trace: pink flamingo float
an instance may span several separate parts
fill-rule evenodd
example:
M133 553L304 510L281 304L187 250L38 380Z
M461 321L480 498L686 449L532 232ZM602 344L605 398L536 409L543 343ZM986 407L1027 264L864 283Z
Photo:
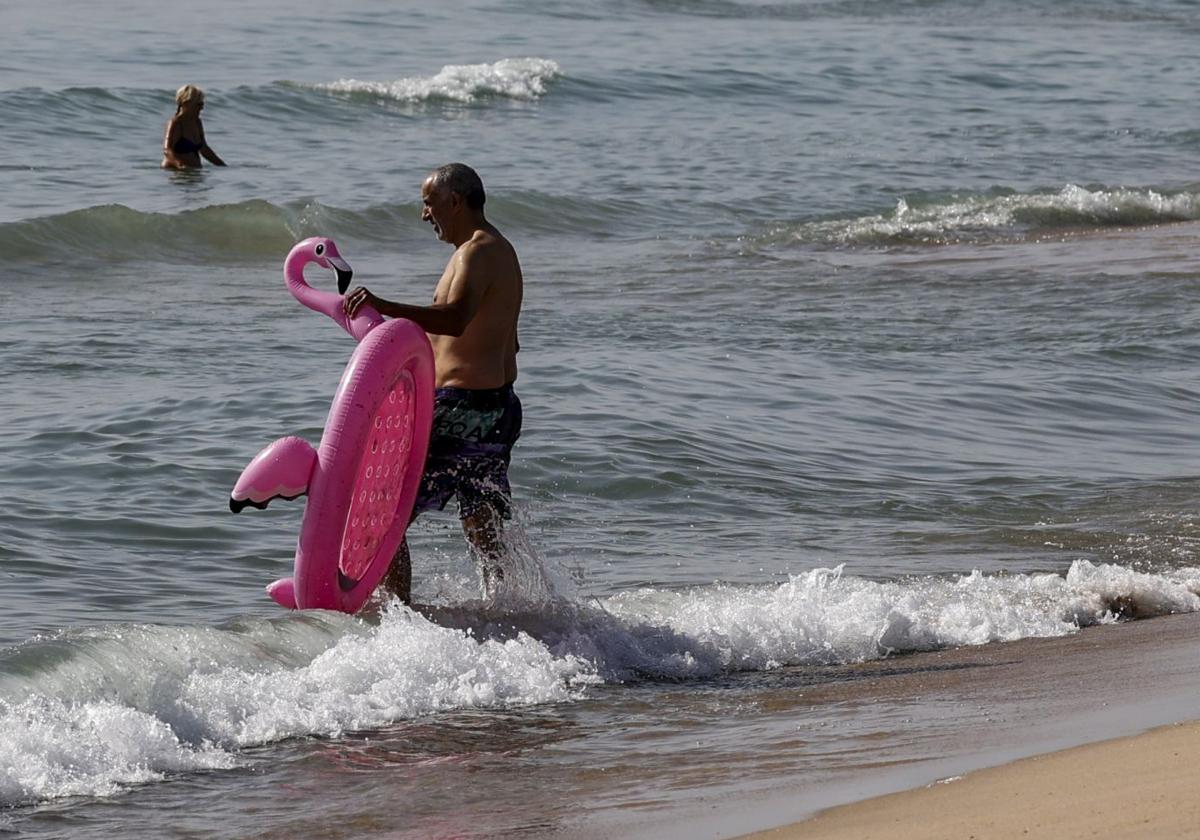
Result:
M284 276L289 291L306 307L329 316L359 342L342 376L329 411L320 445L316 450L301 438L290 436L275 441L263 449L242 472L233 489L229 506L235 514L247 506L264 509L273 498L293 499L308 494L296 552L293 577L280 579L266 587L269 596L289 609L321 608L353 613L361 607L385 573L406 531L421 479L432 422L434 369L431 346L423 330L404 318L385 321L373 308L364 305L352 320L343 312L342 301L353 272L329 238L313 237L295 244L284 262ZM337 274L338 294L309 287L302 272L312 262Z

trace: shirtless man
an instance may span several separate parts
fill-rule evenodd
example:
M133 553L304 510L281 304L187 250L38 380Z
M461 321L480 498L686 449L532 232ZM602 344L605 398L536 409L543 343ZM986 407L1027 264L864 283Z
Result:
M436 398L430 447L412 518L431 508L441 509L456 495L465 535L480 561L487 592L502 576L503 522L511 517L512 507L507 471L512 447L521 432L522 407L512 387L517 375L517 327L523 292L522 273L515 249L484 216L485 191L478 175L465 164L453 163L436 168L421 185L422 219L430 223L439 239L456 248L437 283L431 306L410 305L383 300L362 286L351 291L344 300L344 309L351 317L366 303L385 316L411 319L429 335L435 359ZM406 540L400 547L381 585L408 604L411 593L411 561Z

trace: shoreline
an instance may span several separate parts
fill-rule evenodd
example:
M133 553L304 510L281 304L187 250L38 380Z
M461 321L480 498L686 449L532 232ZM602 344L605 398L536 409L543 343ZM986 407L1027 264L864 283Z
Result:
M860 826L837 833L822 833L833 814L853 813L883 802L974 787L976 778L1079 749L1107 750L1160 728L1176 735L1193 724L1200 731L1200 674L1196 654L1200 640L1200 613L1179 613L1155 618L1086 627L1074 634L947 649L866 662L842 668L828 678L790 680L785 669L771 683L740 698L760 711L743 748L707 737L700 752L674 772L712 776L707 784L669 787L642 807L588 826L581 836L648 838L769 838L952 837L958 840L1038 836L1038 828L1002 832L948 828L936 835L925 814L930 809L954 814L985 813L995 799L1001 810L1026 810L1019 782L1005 804L989 792L980 807L963 800L919 807L873 835ZM1085 763L1085 771L1061 770L1067 779L1091 778L1091 763L1111 763L1123 789L1134 771L1118 749ZM1073 788L1067 788L1054 805L1071 820L1087 803L1072 804ZM831 708L867 727L855 732L821 714ZM722 766L705 758L705 748L727 757ZM1196 788L1200 773L1177 771ZM1200 836L1176 833L1134 834L1129 836ZM1191 746L1170 749L1190 754ZM1048 828L1043 836L1061 836Z
M1025 758L912 789L827 809L801 822L740 836L745 840L905 840L936 838L1088 838L1103 836L1200 838L1200 798L1195 797L1200 774L1194 760L1200 749L1200 720L1157 727L1141 734L1079 746Z

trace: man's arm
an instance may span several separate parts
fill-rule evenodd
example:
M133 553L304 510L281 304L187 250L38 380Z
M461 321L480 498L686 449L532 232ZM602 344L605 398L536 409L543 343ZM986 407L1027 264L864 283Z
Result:
M419 306L389 301L378 297L364 287L358 287L344 298L343 309L352 318L363 304L369 304L386 317L405 318L413 321L427 333L438 335L461 336L477 312L488 284L488 273L482 269L483 260L475 248L469 245L463 247L455 259L454 274L445 300L428 306Z

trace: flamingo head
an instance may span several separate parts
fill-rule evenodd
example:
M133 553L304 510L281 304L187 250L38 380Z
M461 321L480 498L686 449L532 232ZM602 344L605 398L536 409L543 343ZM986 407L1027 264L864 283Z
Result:
M328 316L359 341L384 320L375 309L367 305L361 306L353 318L349 318L345 311L343 298L352 278L352 268L342 259L334 242L326 237L311 237L298 243L291 249L284 262L284 279L288 291L304 306ZM312 288L304 279L304 267L313 262L336 273L338 293Z
M339 294L345 294L351 281L353 274L351 267L340 255L334 242L326 237L311 237L297 244L293 249L293 253L298 253L309 261L315 262L322 267L334 271L337 278L337 286Z

